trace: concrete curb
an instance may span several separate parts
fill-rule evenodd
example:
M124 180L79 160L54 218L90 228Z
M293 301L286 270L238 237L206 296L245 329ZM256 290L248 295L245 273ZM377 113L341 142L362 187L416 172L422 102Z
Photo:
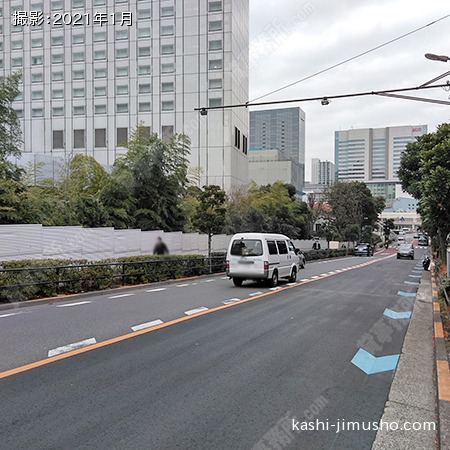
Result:
M433 270L431 277L431 283L433 306L434 332L434 340L437 386L437 400L439 427L439 448L446 449L450 448L450 370L448 356L445 344L444 335L444 331L441 319L440 311L439 292L437 280Z
M400 358L381 420L384 423L396 423L400 427L396 430L382 428L378 430L372 449L376 450L395 449L430 449L435 448L438 441L438 426L436 414L437 407L436 403L435 368L434 358L431 283L429 272L424 272L414 305L413 312L404 341ZM436 429L412 431L400 429L407 422L429 423Z

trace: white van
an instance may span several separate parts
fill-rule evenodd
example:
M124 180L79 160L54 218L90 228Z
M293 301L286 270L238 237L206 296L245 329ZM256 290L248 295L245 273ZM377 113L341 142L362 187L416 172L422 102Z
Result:
M298 271L303 263L298 255L294 245L287 236L279 234L253 233L238 233L233 236L230 242L227 254L227 275L232 278L235 286L241 286L244 280L268 280L271 287L277 286L279 278L285 278L292 282L296 281Z

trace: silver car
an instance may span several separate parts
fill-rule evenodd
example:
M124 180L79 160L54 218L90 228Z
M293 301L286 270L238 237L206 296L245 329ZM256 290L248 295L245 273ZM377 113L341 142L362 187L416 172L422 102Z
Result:
M406 258L410 259L414 259L414 249L413 245L409 244L403 244L399 246L397 253L397 259Z

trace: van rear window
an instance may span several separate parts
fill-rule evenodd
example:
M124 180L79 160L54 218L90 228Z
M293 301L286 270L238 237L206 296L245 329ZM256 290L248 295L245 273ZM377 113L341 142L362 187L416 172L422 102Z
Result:
M262 240L242 239L240 240L234 240L231 249L231 255L238 256L262 256L263 252Z

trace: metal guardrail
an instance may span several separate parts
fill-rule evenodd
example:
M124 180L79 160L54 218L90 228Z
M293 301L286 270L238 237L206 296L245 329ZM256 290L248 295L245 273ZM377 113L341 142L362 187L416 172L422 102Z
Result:
M226 271L226 265L225 254L220 256L171 259L159 259L143 261L126 261L106 263L80 264L73 264L57 266L14 268L0 268L0 302L8 301L12 297L18 300L28 299L26 295L20 296L20 290L30 289L39 296L39 292L47 289L57 295L63 293L85 292L91 290L96 290L102 281L110 280L113 287L139 284L143 282L150 282L163 281L180 277L195 276ZM1 284L1 274L18 274L18 279L22 279L24 282L12 284ZM87 270L91 273L96 269L109 269L109 273L103 274L99 273L94 276L83 276L83 270ZM78 290L73 288L78 284L84 288ZM76 275L79 271L80 276L68 277L69 273Z

